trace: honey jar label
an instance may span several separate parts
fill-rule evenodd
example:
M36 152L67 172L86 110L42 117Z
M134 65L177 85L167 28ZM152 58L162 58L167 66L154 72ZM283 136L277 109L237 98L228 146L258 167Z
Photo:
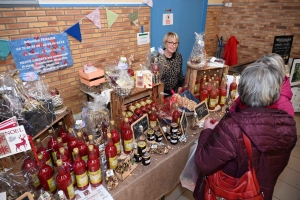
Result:
M53 163L52 165L51 157L50 159L46 161L46 164L52 167L50 168L53 168Z
M75 183L75 176L73 170L70 174L71 176L73 186Z
M118 163L117 156L116 156L112 158L109 158L109 161L110 169L115 169L117 167Z
M49 188L50 192L53 192L56 188L56 184L54 179L53 176L51 178L47 180L47 181Z
M113 144L115 145L117 150L117 154L120 154L121 153L121 149L120 142Z
M40 185L40 181L38 177L38 172L37 172L31 175L33 176L31 176L33 183L34 187L38 187Z
M231 99L235 99L236 95L236 90L232 90L230 94Z
M88 179L87 172L84 172L84 173L80 175L76 175L75 178L76 176L77 187L83 187L87 185L88 183Z
M149 164L151 160L149 159L150 160L145 160L145 163L148 164Z
M125 151L132 151L133 147L133 140L131 139L129 140L124 140L124 147Z
M57 159L56 152L52 152L51 154L54 162L55 165L57 161Z
M209 107L213 107L213 109L216 105L216 99L210 99L209 103Z
M74 198L75 195L74 188L73 184L72 184L68 186L67 189L68 194L69 198L70 199Z
M88 158L87 154L86 156L81 157L84 162L85 160L85 164L87 162Z
M99 171L93 172L88 171L90 183L95 184L97 184L101 182L102 180L102 175L100 169L98 170Z
M157 121L150 121L150 127L153 128L157 126Z
M221 105L225 104L226 100L226 96L221 96L220 103L221 104L223 104Z

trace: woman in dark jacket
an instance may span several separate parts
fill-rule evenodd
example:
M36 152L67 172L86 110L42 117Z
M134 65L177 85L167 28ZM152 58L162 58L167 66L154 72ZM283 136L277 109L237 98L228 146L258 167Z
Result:
M231 176L239 178L247 171L247 163L249 159L245 149L242 133L243 132L248 136L251 141L253 158L253 164L261 190L264 194L264 200L271 200L274 188L278 177L288 163L291 152L296 143L296 124L292 116L283 111L277 110L274 102L279 98L282 81L282 71L275 67L261 63L253 63L242 72L238 89L241 100L240 107L240 111L228 114L217 124L211 124L209 119L205 121L203 130L198 141L198 146L195 155L195 162L200 172L194 192L194 196L196 200L204 199L205 182L202 176L212 174L220 170Z

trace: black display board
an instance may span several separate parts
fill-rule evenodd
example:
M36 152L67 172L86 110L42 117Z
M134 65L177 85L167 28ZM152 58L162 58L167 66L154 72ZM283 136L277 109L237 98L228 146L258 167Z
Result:
M144 115L131 125L131 129L132 129L134 135L134 139L136 139L141 135L139 131L139 126L142 125L143 127L143 131L144 133L147 129L148 131L149 125L148 116L149 115L145 114Z
M274 41L273 46L272 53L276 53L280 55L283 59L285 63L286 64L287 64L289 59L292 46L293 40L293 35L288 35L290 36L276 36L274 37Z
M205 101L203 101L197 105L194 109L194 110L197 114L198 120L200 121L204 119L209 116L209 111L207 105Z
M181 127L182 131L182 134L186 134L186 130L188 125L187 119L185 111L183 111L180 122Z

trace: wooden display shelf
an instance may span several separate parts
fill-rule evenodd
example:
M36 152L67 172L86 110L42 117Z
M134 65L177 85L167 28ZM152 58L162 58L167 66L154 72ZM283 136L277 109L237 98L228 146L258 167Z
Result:
M122 112L126 110L126 105L132 103L133 103L138 100L145 98L150 98L148 99L154 100L155 97L157 103L162 104L164 100L164 96L159 94L164 91L164 87L163 83L159 83L154 85L153 88L134 88L131 93L130 96L123 98L119 96L112 91L111 94L111 100L110 107L111 119L115 121L115 125L118 130L120 125L122 116Z
M199 80L201 74L205 71L207 76L208 75L212 76L217 73L217 77L218 75L221 81L223 74L223 73L228 74L228 69L230 68L226 65L225 64L223 68L217 67L210 67L198 68L188 62L188 67L186 73L186 80L188 84L189 91L193 94L194 94L194 89L196 80Z

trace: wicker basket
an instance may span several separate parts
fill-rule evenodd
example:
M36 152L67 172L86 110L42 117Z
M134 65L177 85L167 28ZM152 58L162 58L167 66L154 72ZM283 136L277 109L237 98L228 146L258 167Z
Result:
M121 97L125 97L129 96L131 92L134 88L134 84L133 82L130 86L124 87L120 87L119 85L115 84L113 84L111 79L110 77L106 75L105 78L106 76L106 80L108 80L110 86L117 95Z

